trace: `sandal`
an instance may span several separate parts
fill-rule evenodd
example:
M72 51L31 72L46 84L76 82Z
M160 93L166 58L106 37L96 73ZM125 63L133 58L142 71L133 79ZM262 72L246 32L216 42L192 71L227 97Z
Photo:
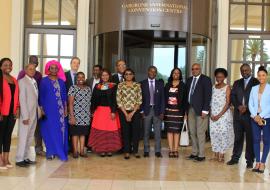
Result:
M169 155L168 153L169 158L173 158L174 156L174 155L173 151L169 151Z
M179 158L179 154L178 151L175 151L173 152L174 158Z

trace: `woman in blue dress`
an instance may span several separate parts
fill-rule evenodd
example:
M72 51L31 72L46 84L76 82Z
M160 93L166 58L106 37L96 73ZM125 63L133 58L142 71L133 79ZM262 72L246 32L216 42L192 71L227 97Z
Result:
M40 95L39 99L42 112L43 116L40 122L41 128L41 132L46 148L46 156L48 160L52 160L56 156L63 161L67 161L68 157L68 137L67 118L66 120L67 112L67 97L65 85L64 81L66 80L61 64L54 60L47 63L45 69L45 75L49 75L41 80L40 87Z

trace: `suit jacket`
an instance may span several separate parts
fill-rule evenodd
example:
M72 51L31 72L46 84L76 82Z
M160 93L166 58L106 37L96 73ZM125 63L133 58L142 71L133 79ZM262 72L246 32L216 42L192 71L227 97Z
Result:
M76 81L74 78L74 83L73 83L71 75L71 71L66 71L68 72L65 72L66 79L65 83L67 92L69 91L69 88L73 85L75 85L73 84L77 82Z
M93 87L92 89L93 85L94 78L92 76L90 79L86 79L86 85L90 87L92 91Z
M234 82L231 93L231 100L232 104L234 107L234 118L236 119L240 119L241 116L238 109L238 108L241 104L242 106L243 96L245 100L245 104L247 107L249 100L249 98L252 87L259 84L259 81L255 78L253 77L252 76L247 85L245 89L244 86L244 80L243 78L238 80ZM249 118L250 114L249 108L246 113L244 115L248 116Z
M160 114L164 114L165 107L164 88L164 84L162 81L156 80L155 81L155 85L154 102L155 106L154 107L154 111L156 116L159 116ZM148 79L141 81L142 97L142 102L141 109L144 113L147 116L150 112L150 97L149 84Z
M211 79L208 77L202 74L201 73L200 77L197 82L193 95L191 96L191 100L192 104L190 105L188 101L188 106L192 106L192 107L195 111L195 113L199 116L201 116L203 110L204 111L209 111L210 109L210 104L212 92L212 86ZM189 99L189 91L190 93L193 77L193 76L187 79L187 99Z
M118 75L118 73L117 73L113 75L112 78L112 82L116 84L119 84L120 83Z
M4 116L8 116L9 114L11 99L12 98L11 91L9 86L8 81L3 78L3 92L2 101L0 101L0 114ZM13 77L14 84L15 84L14 100L13 104L15 106L11 109L13 109L13 114L16 114L17 109L19 109L19 104L20 106L19 99L19 88L17 80Z
M18 83L19 83L20 93L19 91L20 105L20 121L26 120L29 119L34 120L32 119L37 118L38 104L38 93L35 92L35 88L31 81L30 81L26 76L21 79L20 79Z
M177 102L177 106L180 111L181 115L185 115L185 113L187 109L187 95L186 97L187 92L185 91L187 91L185 83L181 82L180 82L178 87ZM164 92L165 100L165 107L167 107L169 98L169 91L172 86L172 83L168 82L165 86L165 94Z
M270 105L269 107L270 99L270 85L268 84L266 84L265 88L261 97L260 104L261 109L261 113L259 114L261 118L269 119L270 117ZM258 113L259 101L258 94L259 96L259 86L261 85L257 85L253 87L252 88L250 94L249 102L248 106L251 114L251 117L255 117L257 114Z

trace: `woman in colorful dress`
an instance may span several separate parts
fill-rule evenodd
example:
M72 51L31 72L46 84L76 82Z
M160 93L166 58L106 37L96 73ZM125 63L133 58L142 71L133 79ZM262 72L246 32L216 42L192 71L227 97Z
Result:
M85 136L89 134L90 126L90 115L91 95L91 91L90 87L87 86L85 80L85 74L82 72L78 72L76 76L77 76L77 84L70 87L68 94L69 108L69 125L70 123L69 133L72 137L72 142L73 158L78 158L79 154L82 157L87 157L87 156L84 150L85 140ZM80 151L78 151L78 140L80 144Z
M104 69L101 74L101 82L97 84L94 88L91 101L91 111L93 114L93 118L91 130L88 144L94 152L98 153L101 157L107 156L111 157L113 152L119 151L122 147L121 137L120 126L119 118L117 113L116 96L116 88L117 88L116 84L110 82L111 80L111 74L108 70Z
M220 162L224 162L224 155L226 151L233 146L234 141L233 118L232 113L230 109L230 102L231 90L229 85L224 82L228 75L227 71L223 68L219 68L215 70L216 84L213 86L210 115L211 113L210 128L210 134L211 140L212 150L214 154L213 160L216 160Z
M39 99L39 103L41 107L42 113L42 118L40 122L41 128L41 132L46 148L46 156L48 160L52 160L56 156L63 161L67 161L68 157L68 136L67 119L66 121L67 113L67 100L66 89L64 81L66 80L61 64L57 60L52 60L47 63L45 69L45 75L49 75L41 80L39 93L40 95Z
M140 130L141 116L139 110L142 103L142 94L141 85L135 81L135 72L131 69L126 69L123 74L124 78L124 82L118 83L117 94L117 104L120 110L120 117L122 129L124 148L123 150L125 154L124 159L130 159L130 153L133 153L136 158L140 158L138 151L139 142L140 134Z
M167 136L169 148L169 158L173 158L173 157L177 158L179 157L178 153L178 149L180 137L180 135L182 128L184 120L184 117L186 117L186 107L187 103L186 92L186 87L184 83L182 81L182 73L180 69L178 68L174 68L171 72L168 82L165 86L165 110L164 121L167 132Z

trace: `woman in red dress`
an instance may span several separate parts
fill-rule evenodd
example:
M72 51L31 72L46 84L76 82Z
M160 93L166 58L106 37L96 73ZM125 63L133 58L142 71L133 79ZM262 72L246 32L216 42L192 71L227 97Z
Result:
M112 153L117 151L121 149L122 147L119 118L117 112L116 95L116 91L117 87L116 84L110 82L111 74L108 70L104 69L101 74L101 82L97 84L94 88L91 101L91 111L93 114L93 118L91 130L89 138L88 145L93 148L91 149L95 152L99 154L103 157L107 155L108 157L112 156Z

